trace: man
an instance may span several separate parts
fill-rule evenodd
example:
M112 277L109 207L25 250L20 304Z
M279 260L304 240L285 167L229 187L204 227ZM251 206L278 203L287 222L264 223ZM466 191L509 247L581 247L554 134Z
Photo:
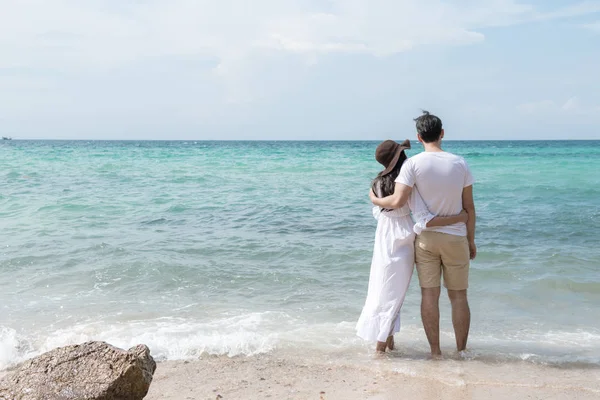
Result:
M463 158L442 150L442 141L444 134L441 119L424 110L423 115L415 119L418 139L424 147L425 151L408 159L404 164L396 181L394 194L384 198L377 198L371 190L370 200L379 207L391 209L400 207L406 203L414 186L416 186L432 214L442 216L457 215L463 208L470 214L467 224L462 223L441 227L426 228L415 240L415 260L422 293L421 314L424 327L430 345L432 357L437 358L441 356L439 333L439 300L442 275L451 302L453 327L455 332L457 349L460 353L466 349L470 323L470 311L467 298L469 264L476 256L475 232L476 216L473 198L473 178L468 166Z

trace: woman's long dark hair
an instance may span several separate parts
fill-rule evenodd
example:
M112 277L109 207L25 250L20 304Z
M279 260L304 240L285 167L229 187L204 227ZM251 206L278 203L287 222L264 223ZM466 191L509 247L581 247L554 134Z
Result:
M374 180L372 186L374 192L376 196L381 197L386 197L394 193L395 185L395 181L399 174L402 166L407 157L403 151L396 165L393 170L389 173L381 177L381 172ZM380 187L380 191L378 190Z

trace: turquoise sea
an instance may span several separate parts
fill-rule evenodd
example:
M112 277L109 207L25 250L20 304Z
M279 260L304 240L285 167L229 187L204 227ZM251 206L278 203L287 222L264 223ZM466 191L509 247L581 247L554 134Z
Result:
M0 141L0 370L23 359L61 345L98 338L123 347L145 342L159 359L183 359L205 354L251 355L267 352L305 352L362 357L372 347L354 336L354 327L366 295L375 226L367 191L380 166L374 160L375 142L144 142L22 141ZM474 188L478 217L478 257L472 265L470 299L473 316L470 346L472 358L493 361L513 360L549 364L600 366L600 141L447 141L444 149L466 157L477 181ZM428 351L419 316L419 291L415 274L403 312L403 328L396 341L405 357L422 357ZM450 353L454 346L448 301L442 298L442 349ZM421 151L415 141L409 155Z

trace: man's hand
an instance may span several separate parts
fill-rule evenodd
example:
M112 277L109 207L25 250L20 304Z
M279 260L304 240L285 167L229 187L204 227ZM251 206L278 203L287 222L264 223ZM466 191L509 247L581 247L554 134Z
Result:
M399 183L395 183L395 186L393 194L382 198L378 198L375 194L371 188L369 195L371 202L375 205L380 207L384 209L397 209L402 207L407 203L413 188Z
M473 242L469 242L469 245L470 259L473 260L476 258L477 252L477 247L474 241Z
M463 208L468 212L469 216L467 223L467 237L469 245L470 255L470 259L474 260L477 254L477 248L475 242L476 215L475 207L473 197L473 185L463 188L462 198Z
M371 188L369 192L369 196L370 200L373 204L378 205L375 202L377 198L377 197L374 192L372 188Z

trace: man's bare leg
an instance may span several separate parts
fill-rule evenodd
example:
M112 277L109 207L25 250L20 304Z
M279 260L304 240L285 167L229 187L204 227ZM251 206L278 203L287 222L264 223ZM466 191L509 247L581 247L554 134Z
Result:
M432 357L438 359L441 355L439 336L439 307L440 287L435 288L422 288L421 317L428 341L430 345Z
M467 290L448 290L448 295L451 303L452 311L452 320L455 333L457 348L458 352L465 350L467 343L470 326L470 318L471 320L470 310L467 297Z

